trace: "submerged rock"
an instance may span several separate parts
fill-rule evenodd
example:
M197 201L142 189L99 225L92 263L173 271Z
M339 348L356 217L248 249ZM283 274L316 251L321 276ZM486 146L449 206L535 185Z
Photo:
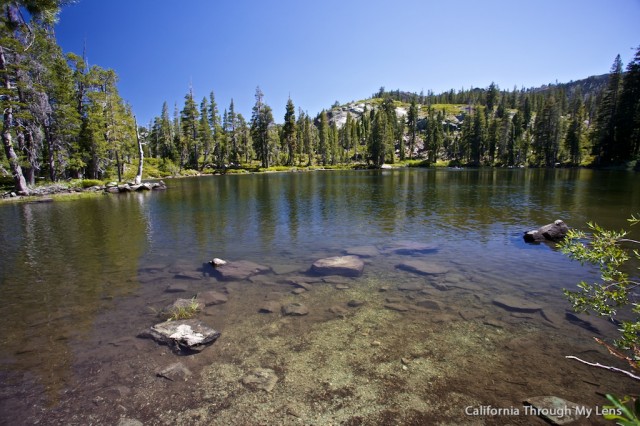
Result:
M559 425L569 424L578 420L582 417L580 414L581 410L576 408L584 408L573 402L554 396L538 396L527 398L523 403L532 407L530 413L538 416L546 420L552 424Z
M175 363L171 364L155 374L159 377L162 377L171 381L175 381L180 380L186 381L192 374L190 370L180 362Z
M270 271L270 268L247 260L241 260L239 261L228 262L214 268L214 275L219 279L228 281L239 280L237 281L248 279L249 277Z
M275 301L266 301L260 306L259 311L261 313L272 313L277 312L281 310L281 304Z
M206 291L197 294L196 299L197 301L202 303L207 306L217 305L227 303L228 299L227 295L216 291Z
M553 223L545 225L536 230L529 231L524 234L524 240L527 242L537 242L550 241L555 242L564 239L569 229L567 225L561 220L557 220Z
M420 283L402 283L398 285L398 289L402 291L419 291L423 289L425 287Z
M309 312L308 308L302 303L295 302L282 306L282 312L284 315L299 316L303 316L308 314Z
M542 310L542 307L526 300L509 295L498 296L493 299L492 303L508 311L515 312L534 313Z
M242 378L242 383L246 386L252 389L257 389L264 390L267 392L271 392L275 386L278 381L278 378L274 371L274 370L266 368L255 368Z
M313 263L311 270L314 273L321 275L337 275L355 277L359 276L362 274L364 266L362 259L357 256L351 255L339 256L320 259Z
M420 243L411 241L400 241L391 244L385 247L385 252L392 252L401 255L412 255L429 253L437 251L438 248L437 245L433 244Z
M187 283L183 282L174 282L169 285L165 290L165 292L169 293L186 292L189 290L189 286Z
M188 320L168 321L154 325L151 328L140 333L139 337L150 338L161 344L165 344L171 347L178 352L197 352L201 351L207 346L213 343L219 337L221 333L203 324L198 319L190 319Z
M449 268L443 266L435 263L419 260L409 260L404 262L397 265L396 268L423 275L437 275L444 274L449 272Z
M396 311L403 312L409 311L410 308L406 305L399 303L387 303L383 305L383 306L388 309Z
M440 304L436 301L435 301L427 299L425 300L421 300L417 302L417 306L427 309L432 310L441 310L441 308Z

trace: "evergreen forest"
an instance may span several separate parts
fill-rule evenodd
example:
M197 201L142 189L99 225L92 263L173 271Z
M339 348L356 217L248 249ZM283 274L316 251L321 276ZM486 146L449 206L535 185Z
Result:
M64 53L56 41L53 29L63 2L56 0L22 0L3 3L0 30L0 102L2 106L2 141L5 154L0 162L0 175L20 193L26 194L39 183L74 179L123 181L134 177L141 145L145 160L145 178L221 172L237 172L284 167L379 167L385 164L512 167L609 166L634 164L640 153L640 46L633 60L624 66L618 54L608 74L568 83L504 90L494 83L485 88L460 89L437 94L379 90L369 99L334 105L312 116L289 99L281 124L258 86L250 118L236 111L233 100L220 106L213 92L197 95L190 88L179 103L158 105L159 114L148 123L138 123L131 107L118 93L118 76L114 70L88 65L84 54Z

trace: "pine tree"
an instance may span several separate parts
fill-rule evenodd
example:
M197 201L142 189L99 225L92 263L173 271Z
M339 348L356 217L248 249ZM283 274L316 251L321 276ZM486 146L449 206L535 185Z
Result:
M323 166L327 165L330 158L330 148L329 131L328 120L327 115L325 110L322 110L319 116L318 135L319 133L318 154L319 154L321 163Z
M229 147L229 162L235 165L239 164L239 155L238 138L237 129L238 125L234 102L232 97L230 104L227 119L227 126L226 130L228 139Z
M345 162L349 163L351 158L350 152L353 139L352 138L353 121L350 112L348 111L346 116L346 120L344 125L340 130L340 144L342 149L345 154Z
M198 170L199 151L198 134L199 112L194 97L192 87L185 97L185 103L181 113L181 131L182 135L181 142L180 157L181 167L186 166L195 170Z
M158 137L158 142L157 142L161 158L169 159L173 161L177 161L177 151L174 142L173 130L168 108L167 102L163 102L162 110L159 122Z
M562 130L560 120L561 119L559 106L554 96L550 94L547 98L540 113L537 114L534 126L534 143L533 147L534 151L533 156L534 165L541 166L554 167L558 159Z
M574 165L579 165L582 160L582 144L584 129L585 112L581 96L576 96L573 104L570 123L567 130L567 134L565 139L566 149L569 154L570 162Z
M408 113L407 118L407 124L409 136L409 158L412 160L415 149L417 137L418 111L418 109L415 97L412 100Z
M238 127L238 135L239 145L241 148L241 153L245 163L249 164L253 157L253 153L250 132L249 128L245 119L242 114L238 113L237 115Z
M617 113L619 105L620 90L622 85L622 62L619 55L617 55L610 71L607 89L603 93L602 98L599 104L594 133L594 138L595 154L598 162L605 164L621 160L617 154L616 148L617 140L616 129Z
M511 133L508 144L506 158L507 156L507 166L514 166L520 164L521 156L518 148L521 137L524 131L523 126L524 119L521 111L517 111L515 115L513 116L511 126Z
M486 102L485 115L487 117L492 116L494 111L494 107L498 104L499 90L496 84L492 82L487 90Z
M385 109L382 108L375 112L375 113L368 145L368 156L370 161L376 166L382 166L386 160L391 161L388 157L389 150L388 147L393 145L393 139L394 133Z
M619 106L616 117L617 141L613 156L620 160L625 161L632 159L637 159L640 154L640 47L638 47L634 59L627 65L622 84L622 89L620 95Z
M476 108L473 117L472 131L470 139L470 150L471 164L475 166L481 165L482 157L484 156L487 138L487 129L485 115L481 112L479 108Z
M209 156L212 150L213 140L213 135L208 118L208 112L209 108L207 98L203 96L200 106L200 118L198 128L199 145L200 145L202 153L202 164L199 170L202 170L206 167L209 160Z
M282 135L283 143L287 150L287 165L291 167L294 163L297 139L297 133L295 113L295 107L290 97L287 102Z
M224 164L224 159L221 153L223 150L223 146L224 132L221 123L221 119L213 91L211 91L209 97L209 107L208 116L209 122L213 135L213 154L217 167L222 167Z
M335 121L332 121L329 127L329 152L330 152L329 156L331 164L334 165L336 164L341 160L340 157L338 138L339 140L337 126Z
M264 96L262 91L257 86L255 97L256 101L252 110L251 129L251 133L255 150L261 163L263 168L268 168L270 163L270 130L273 126L273 117L271 108L264 102Z
M173 145L175 148L176 155L176 159L178 162L178 171L181 172L184 166L184 151L183 146L180 116L177 104L176 102L174 105L174 110L172 127L173 127L172 133L173 137Z

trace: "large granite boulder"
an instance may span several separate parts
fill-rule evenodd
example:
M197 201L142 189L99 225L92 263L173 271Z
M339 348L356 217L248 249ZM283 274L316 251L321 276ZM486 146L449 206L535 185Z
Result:
M313 263L311 268L311 272L321 275L336 275L354 277L360 276L363 273L364 263L360 257L352 255L345 256L339 256L320 259Z
M527 231L524 235L524 240L527 242L532 242L537 243L545 241L550 241L555 242L564 239L569 229L567 225L561 220L557 220L553 223L545 225L536 230Z
M268 272L271 271L269 267L261 265L251 261L243 260L237 261L228 261L225 263L218 266L214 266L213 273L218 279L226 281L239 281L247 279L252 276Z
M150 338L161 344L165 344L171 347L178 353L185 353L200 352L207 346L213 343L219 337L221 333L203 324L198 319L190 319L188 320L168 321L157 324L139 334L139 337L146 338Z

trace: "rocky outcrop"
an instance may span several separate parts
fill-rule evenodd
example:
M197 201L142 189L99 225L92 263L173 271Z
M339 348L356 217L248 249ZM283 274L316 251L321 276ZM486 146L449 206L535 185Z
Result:
M557 220L553 223L545 225L536 230L527 231L524 235L524 240L527 242L537 243L547 241L556 242L564 239L569 229L567 225L561 220Z
M213 343L219 337L221 333L203 324L198 319L191 319L187 320L169 321L157 324L139 334L139 337L146 338L150 338L161 344L168 345L178 353L187 353L200 352L207 346Z
M354 277L360 276L363 273L364 263L360 257L352 255L345 256L339 256L320 259L313 263L310 271L319 275L336 275Z
M247 279L252 276L264 273L269 272L271 268L246 260L240 260L238 261L229 261L214 268L213 275L219 279L225 281L239 281Z

